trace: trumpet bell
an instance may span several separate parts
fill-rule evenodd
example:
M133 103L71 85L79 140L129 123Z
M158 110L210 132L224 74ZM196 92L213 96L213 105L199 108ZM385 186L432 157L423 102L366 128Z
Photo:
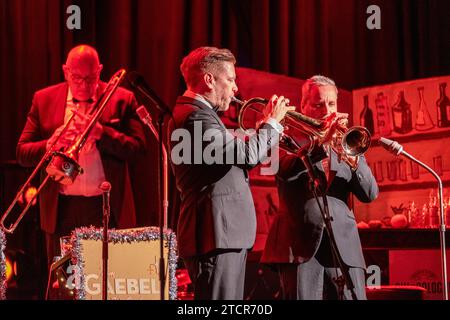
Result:
M355 126L350 128L346 131L342 137L342 147L345 153L349 156L358 156L363 154L369 149L371 142L371 137L370 133L367 128L359 126Z

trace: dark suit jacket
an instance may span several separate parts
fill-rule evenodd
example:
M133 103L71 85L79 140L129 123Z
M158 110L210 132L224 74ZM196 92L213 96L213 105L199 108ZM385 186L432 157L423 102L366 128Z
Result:
M324 230L323 219L314 197L308 186L309 178L302 161L295 156L284 153L280 158L280 169L277 177L277 181L280 203L279 212L271 227L261 261L265 263L302 263L308 261L317 252ZM330 174L326 194L332 220L332 226L337 245L344 261L347 265L357 267L365 267L365 264L354 214L347 204L351 192L362 202L370 202L378 196L378 187L370 169L367 165L365 158L361 155L357 169L354 173L345 162L339 162L336 153L331 152ZM323 183L325 176L321 161L314 163L318 175ZM319 202L323 205L322 198Z
M183 132L173 130L181 128L192 137L190 154L192 158L199 157L198 164L178 163L174 162L179 146L177 141L171 141L171 159L177 187L181 194L181 204L177 235L179 253L181 257L188 257L206 253L214 249L249 248L253 246L256 234L256 219L254 205L249 185L247 170L260 162L268 149L279 142L279 133L268 124L264 124L258 133L245 142L241 139L237 139L229 133L217 114L205 104L197 100L183 96L178 98L177 103L173 111L173 120L169 124L170 134ZM211 147L215 147L217 159L235 158L234 164L208 164L200 159L203 152L208 152ZM196 130L204 133L208 130L216 138L202 143L202 137L193 135Z
M135 227L135 220L134 204L126 160L145 148L145 137L142 126L135 114L137 103L132 92L122 88L117 88L105 109L99 122L104 125L104 132L97 144L101 157L106 179L111 183L111 211L119 228ZM19 163L24 166L35 166L46 152L46 143L56 129L63 124L65 111L68 88L67 83L61 83L38 91L34 95L32 105L28 115L26 123L18 142L16 154ZM41 227L45 232L54 233L56 228L59 184L50 180L40 193L40 219ZM99 97L107 84L101 82L98 87L97 96ZM41 178L44 176L45 170L42 171Z

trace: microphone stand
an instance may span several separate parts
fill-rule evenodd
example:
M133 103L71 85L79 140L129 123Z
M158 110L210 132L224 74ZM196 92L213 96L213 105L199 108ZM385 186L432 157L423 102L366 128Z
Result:
M395 155L402 155L414 162L418 164L432 174L434 178L438 181L438 187L440 210L440 223L439 230L440 238L441 260L442 275L443 289L443 296L444 300L448 300L448 289L447 274L446 251L445 234L446 228L444 215L443 194L443 186L442 181L438 174L426 164L420 161L407 152L403 150L402 146L396 142L382 137L380 140L383 147Z
M159 97L153 91L145 82L142 76L135 72L131 72L128 79L131 85L150 101L160 111L157 123L158 125L158 133L153 127L150 116L143 106L140 113L137 109L137 111L141 119L151 130L159 142L159 159L158 182L159 213L160 250L160 259L159 263L160 275L160 300L165 300L164 294L165 288L165 266L163 246L163 232L167 227L168 203L168 159L166 150L163 141L163 130L164 120L166 115L171 115L171 111ZM146 114L143 117L144 110Z
M337 262L338 267L341 271L341 275L334 279L334 280L338 287L338 294L339 300L343 300L344 296L344 287L346 285L351 294L353 300L358 300L354 289L354 285L349 273L349 268L343 260L336 243L331 223L332 218L329 212L329 208L327 200L326 192L320 190L322 194L323 206L320 204L318 191L321 186L320 180L316 175L312 162L308 153L311 149L309 145L300 149L297 154L304 164L308 173L311 185L311 189L315 198L325 224L325 229L329 238L333 257L333 261Z
M167 198L168 194L167 189L168 180L167 161L167 153L163 143L163 128L164 120L166 113L161 111L158 118L158 131L159 153L159 170L158 174L159 188L159 200L163 195L163 201L160 201L160 216L159 220L160 224L159 228L160 236L160 261L159 265L160 275L160 299L161 301L165 300L164 294L165 290L165 266L163 246L163 232L166 227L167 212L168 202Z
M103 228L102 251L102 300L107 301L107 292L108 288L107 286L108 264L108 231L110 212L110 206L109 202L111 186L109 182L106 181L101 184L100 188L103 193Z
M159 262L160 276L160 299L164 301L165 281L166 278L165 273L165 268L163 238L164 234L163 231L167 229L168 213L168 207L169 203L168 198L168 158L167 151L164 145L162 137L163 137L163 129L164 119L167 113L165 112L160 112L158 119L158 132L153 125L151 117L143 105L136 110L142 122L147 125L157 140L159 145L158 184L158 197L160 200L162 194L162 201L159 201L159 222L160 244L160 258Z
M162 184L163 182L163 202L162 200L163 208L163 225L164 229L167 229L168 221L168 208L169 204L168 197L168 156L166 148L163 143L162 148L162 155L163 173L162 175L163 179ZM139 113L141 119L148 127L151 131L158 142L160 142L161 130L157 131L153 125L151 116L149 114L144 108L146 107L142 106L138 108L138 113L142 112L142 117ZM158 128L163 128L159 121L165 122L159 119L158 124ZM159 149L161 149L161 144L159 143Z

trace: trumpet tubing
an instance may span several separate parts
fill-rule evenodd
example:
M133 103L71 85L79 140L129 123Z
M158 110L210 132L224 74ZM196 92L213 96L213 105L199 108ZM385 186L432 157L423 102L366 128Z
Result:
M339 119L335 119L330 122L327 120L320 120L309 117L299 112L293 111L288 111L281 124L285 127L287 132L280 141L279 146L289 152L297 153L301 147L295 143L295 134L309 138L310 142L318 145L322 145L326 137L333 136L331 145L335 152L347 163L354 169L357 163L351 157L358 157L367 151L370 146L371 140L370 132L365 127L356 126L349 128L345 125L334 123ZM249 129L256 129L256 124L252 127L248 127L245 123L245 115L248 110L252 110L262 115L264 111L253 106L255 104L266 105L269 100L262 98L256 97L245 101L234 98L232 100L241 106L238 118L239 127L245 131ZM335 128L333 132L330 132L331 128Z

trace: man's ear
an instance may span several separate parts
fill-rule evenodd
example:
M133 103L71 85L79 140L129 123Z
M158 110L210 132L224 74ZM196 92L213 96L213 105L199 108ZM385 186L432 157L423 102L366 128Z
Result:
M103 65L101 64L99 64L98 71L99 76L103 68Z
M67 82L69 76L68 72L69 74L68 67L64 64L63 63L62 68L64 75L64 77Z
M210 73L205 73L203 77L204 81L206 85L209 89L213 89L213 88L215 81L214 76Z

